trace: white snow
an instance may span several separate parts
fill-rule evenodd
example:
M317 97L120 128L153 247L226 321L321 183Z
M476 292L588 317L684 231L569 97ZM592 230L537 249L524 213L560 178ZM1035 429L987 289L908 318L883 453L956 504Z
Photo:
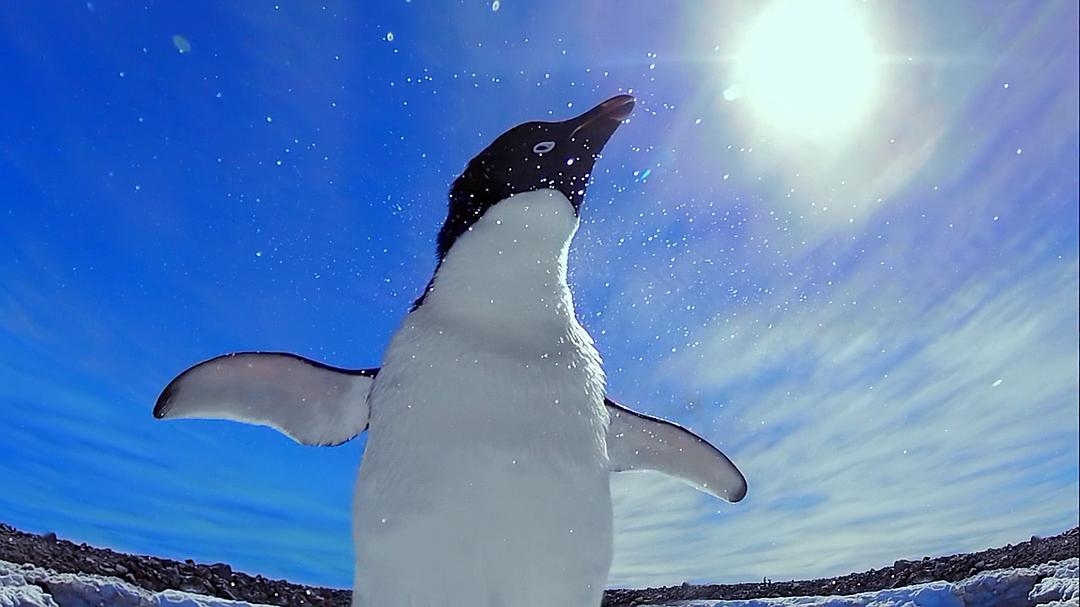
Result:
M648 607L975 607L1019 606L1077 607L1080 600L1080 559L1073 558L1060 562L1052 562L1034 567L988 571L958 582L934 582L893 589L847 596L821 597L798 597L767 599L720 601L689 601ZM172 590L155 593L136 587L116 578L92 575L58 573L31 565L18 565L0 560L0 607L270 607L265 605L215 598Z
M153 592L136 587L117 578L94 575L59 573L31 565L18 565L0 560L0 607L270 607L263 605L204 596L172 590Z
M1021 607L1043 605L1054 607L1077 606L1080 595L1078 588L1078 570L1080 559L1073 558L1060 562L1052 562L1029 568L1006 569L984 572L959 582L932 582L899 588L846 596L816 597L796 597L748 600L688 601L647 607L914 607L988 607L1011 606Z

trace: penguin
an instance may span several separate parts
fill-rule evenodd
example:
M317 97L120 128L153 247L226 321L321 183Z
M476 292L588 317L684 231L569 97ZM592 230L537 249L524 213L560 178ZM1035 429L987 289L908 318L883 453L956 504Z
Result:
M273 427L303 445L337 445L368 431L355 490L353 520L355 551L353 607L528 606L598 607L612 562L613 532L610 473L650 469L681 479L717 498L737 503L747 492L746 478L724 453L682 426L625 408L607 395L601 358L591 337L577 319L567 279L568 250L576 232L589 178L603 148L634 108L634 97L618 94L576 117L559 122L526 122L505 132L471 160L450 189L448 214L437 238L437 265L430 282L391 338L379 368L343 369L285 352L230 353L195 365L168 383L154 407L155 418L225 419Z

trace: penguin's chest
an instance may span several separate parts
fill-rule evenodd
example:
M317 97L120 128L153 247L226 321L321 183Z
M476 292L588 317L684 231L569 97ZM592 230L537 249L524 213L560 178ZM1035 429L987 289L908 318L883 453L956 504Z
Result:
M553 189L514 196L492 207L454 244L441 264L424 303L412 312L392 339L370 396L369 442L362 467L362 497L389 504L386 494L410 498L404 508L421 508L488 498L515 501L550 499L553 491L597 485L607 494L606 409L603 404L604 378L592 340L576 320L566 277L567 251L578 222L567 199Z
M609 421L604 403L604 376L592 340L576 320L566 278L567 249L578 222L567 199L553 190L517 195L499 203L458 239L443 260L422 305L410 313L392 339L371 392L368 440L360 471L355 503L357 605L596 605L611 561L612 519L605 434ZM455 594L469 598L466 602L445 599Z
M382 504L399 514L408 510L450 513L454 507L514 509L511 502L527 502L544 509L554 502L588 498L587 493L607 493L607 460L604 436L608 422L603 404L603 375L595 351L580 326L546 327L547 334L528 339L508 329L485 335L485 330L430 322L417 312L393 341L372 394L369 439L363 465L364 495L358 496L360 509Z
M372 394L369 438L361 467L355 509L358 604L387 605L391 597L411 597L409 604L436 605L445 592L489 599L469 604L512 605L518 592L529 591L544 604L587 605L602 588L611 559L612 521L604 432L608 421L603 403L603 378L594 349L571 334L544 342L553 347L541 351L485 336L428 327L419 322L405 327L392 344Z

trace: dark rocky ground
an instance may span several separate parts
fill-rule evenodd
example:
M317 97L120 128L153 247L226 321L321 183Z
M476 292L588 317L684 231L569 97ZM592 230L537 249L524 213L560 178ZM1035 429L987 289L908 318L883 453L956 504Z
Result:
M719 585L688 585L661 588L610 590L605 594L604 607L627 607L693 599L741 599L800 596L845 595L904 586L937 580L958 581L987 570L1030 566L1080 556L1080 528L1074 528L1061 534L1047 538L1032 537L1029 541L974 553L932 558L928 557L915 561L899 560L890 566L833 578L797 581Z
M0 523L0 559L15 563L30 563L61 572L98 574L118 577L138 586L155 591L175 589L256 603L297 607L314 606L348 607L350 596L347 590L308 587L232 571L227 564L197 564L190 560L182 562L148 556L129 555L58 539L55 534L37 535L22 532ZM1075 528L1059 535L1047 538L1032 537L1030 541L974 553L910 561L900 560L890 566L835 578L801 581L720 585L688 585L661 588L609 590L603 604L607 607L626 607L691 599L743 599L773 597L851 594L936 580L958 581L985 570L1028 566L1080 556L1080 528Z

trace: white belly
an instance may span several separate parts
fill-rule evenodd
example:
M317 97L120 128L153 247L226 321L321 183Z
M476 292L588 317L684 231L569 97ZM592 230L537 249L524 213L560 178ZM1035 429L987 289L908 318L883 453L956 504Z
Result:
M541 354L478 348L469 336L406 326L395 340L373 391L368 442L358 482L354 515L357 556L354 605L372 606L490 606L551 605L593 607L598 606L612 556L612 519L604 431L607 421L602 401L603 380L594 354L566 341L560 351Z
M604 377L592 340L576 320L566 278L567 249L578 222L567 199L553 189L518 195L496 204L457 240L441 264L423 305L409 315L391 341L370 395L369 437L359 476L354 511L356 562L354 605L368 607L598 607L612 558L612 518L605 434L609 419L603 403Z

